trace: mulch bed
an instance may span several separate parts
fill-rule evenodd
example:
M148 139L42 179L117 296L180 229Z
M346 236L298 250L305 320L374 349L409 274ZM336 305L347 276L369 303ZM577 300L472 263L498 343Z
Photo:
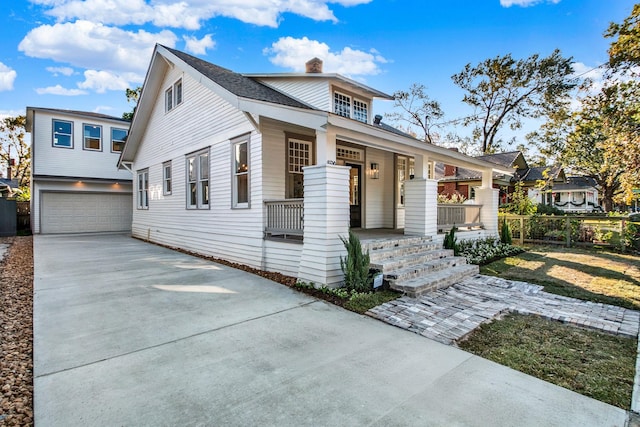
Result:
M0 424L8 426L33 426L33 420L33 306L33 256L31 236L0 238L0 243L11 244L0 266L0 381L2 385L0 392Z

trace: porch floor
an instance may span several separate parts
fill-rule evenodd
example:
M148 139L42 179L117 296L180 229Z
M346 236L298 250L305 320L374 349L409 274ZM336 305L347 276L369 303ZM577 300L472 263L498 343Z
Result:
M388 228L380 229L359 229L351 229L352 232L357 235L362 244L370 241L387 240L391 240L400 238L405 237L404 233L404 229L386 229Z

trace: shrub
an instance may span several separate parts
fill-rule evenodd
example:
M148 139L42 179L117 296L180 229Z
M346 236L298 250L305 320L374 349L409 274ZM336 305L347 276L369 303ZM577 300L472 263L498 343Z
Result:
M457 231L457 227L453 226L451 229L448 233L446 233L444 238L443 245L444 249L454 250L454 254L457 254L457 249L455 233Z
M363 253L359 238L349 230L349 238L340 237L347 251L347 255L344 259L340 256L340 262L341 268L344 274L345 289L349 291L366 292L372 290L372 281L369 272L369 268L370 260L369 253Z
M501 228L500 235L500 239L503 244L509 244L509 246L512 242L512 237L511 233L510 228L505 218L503 221Z
M546 205L542 204L538 204L536 212L539 214L546 215L566 215L566 212L554 206Z
M499 239L492 237L476 240L463 240L457 243L459 255L465 257L470 264L483 265L504 257L516 255L525 251L520 247L502 243Z

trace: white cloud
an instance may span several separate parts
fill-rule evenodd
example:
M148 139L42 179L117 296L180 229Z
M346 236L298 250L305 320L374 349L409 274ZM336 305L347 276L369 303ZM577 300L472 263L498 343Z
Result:
M36 91L39 95L47 94L54 95L67 96L71 96L86 95L88 92L78 89L71 89L65 88L58 84L58 85L48 87L44 88L37 88Z
M193 30L199 29L204 21L216 16L223 16L236 19L248 23L265 26L277 27L284 13L292 13L318 21L338 21L328 6L329 3L345 6L354 6L368 3L372 0L198 0L158 0L150 2L143 0L31 0L50 9L46 13L57 18L59 22L76 19L97 21L105 24L122 25L151 23L159 27L183 28Z
M282 37L269 48L264 49L264 53L271 56L270 60L273 64L291 69L298 72L304 71L306 62L316 56L323 60L323 71L343 74L348 76L359 75L375 75L381 72L379 65L388 61L374 49L369 52L345 47L339 52L332 52L327 44L314 40L310 40L306 37L299 39L291 37Z
M25 110L0 110L0 120L4 120L6 118L12 117L16 117L21 115L25 115Z
M18 49L31 57L49 59L62 63L67 63L79 68L109 70L115 72L133 72L140 73L146 71L154 47L157 42L174 48L177 38L172 31L164 30L154 34L143 30L129 31L92 22L80 20L72 23L60 23L52 25L43 25L30 31L19 44Z
M556 4L562 0L500 0L500 4L504 7L519 6L524 7L533 6L540 3L545 2L545 1L549 3Z
M17 72L10 67L0 62L0 91L8 91L13 90L13 85L15 80L17 76Z
M53 74L55 76L59 75L70 76L74 73L73 69L69 67L46 67L46 70Z
M95 113L101 113L105 114L109 113L114 110L114 108L110 106L106 106L100 105L101 106L97 106L93 111Z
M198 54L202 55L206 54L206 50L209 49L214 48L216 43L212 39L211 34L206 34L202 39L198 39L195 37L183 36L185 43L185 50L188 52L198 55Z
M113 90L122 91L131 86L129 82L142 83L145 77L131 73L127 73L120 75L109 71L87 70L84 72L85 80L77 85L81 89L89 89L99 93L104 93L108 90Z

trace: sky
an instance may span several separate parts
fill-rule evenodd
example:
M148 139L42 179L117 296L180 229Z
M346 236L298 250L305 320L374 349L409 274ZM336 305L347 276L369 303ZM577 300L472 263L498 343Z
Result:
M598 78L599 70L589 71L607 61L608 40L602 36L610 22L620 22L631 13L634 1L626 0L0 0L0 117L24 114L27 106L92 111L119 117L132 108L125 98L125 89L142 85L155 43L181 50L240 73L275 73L303 71L305 62L315 56L324 60L324 72L337 72L388 94L407 89L414 83L425 84L429 96L441 103L447 121L474 114L472 109L462 102L463 92L453 83L451 76L461 71L468 62L474 65L485 59L510 54L515 58L526 58L533 54L550 55L557 47L565 57L573 57L575 72ZM392 101L376 101L372 114L383 114L393 110ZM448 129L463 134L470 129L450 125ZM524 142L522 131L515 134L518 143Z

